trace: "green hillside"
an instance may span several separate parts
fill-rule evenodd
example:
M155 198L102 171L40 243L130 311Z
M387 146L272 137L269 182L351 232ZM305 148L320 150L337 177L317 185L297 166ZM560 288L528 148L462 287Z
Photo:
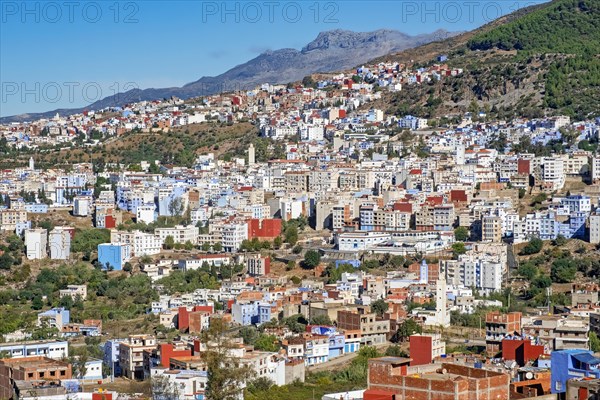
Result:
M555 0L547 6L501 26L475 36L466 44L470 50L488 50L496 48L502 50L516 50L526 55L537 54L557 54L570 55L552 63L543 78L545 90L541 106L551 110L556 110L562 113L581 118L598 115L600 100L600 36L600 0Z
M430 119L444 121L447 116L459 116L474 109L489 110L488 118L507 119L513 117L537 118L546 115L567 115L579 120L600 116L600 0L556 0L518 11L475 30L445 41L428 44L421 47L385 57L380 61L394 61L410 64L414 59L416 67L434 64L438 54L450 54L448 65L465 70L462 75L426 85L414 86L407 90L385 96L380 105L388 112L399 115L411 114Z
M556 0L547 6L492 30L477 35L468 42L468 47L472 50L487 50L495 48L503 50L516 50L541 53L586 54L597 55L600 51L600 0Z

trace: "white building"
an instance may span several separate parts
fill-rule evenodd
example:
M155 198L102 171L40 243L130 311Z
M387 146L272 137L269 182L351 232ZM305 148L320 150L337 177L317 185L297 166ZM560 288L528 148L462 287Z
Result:
M89 216L90 212L93 201L92 201L91 197L87 196L75 196L73 203L73 216Z
M590 215L589 220L590 234L589 239L590 243L595 244L599 244L600 242L600 214L596 213Z
M72 298L74 301L78 296L83 300L85 300L87 296L87 285L69 285L68 284L67 289L62 289L58 292L60 297L68 296Z
M302 213L302 202L299 200L288 198L281 198L279 204L281 218L285 221L292 219L298 218Z
M65 260L69 258L70 254L71 240L71 231L62 227L55 227L49 234L49 238L50 258L53 259Z
M42 356L58 360L69 357L69 346L67 341L57 341L35 341L11 343L0 343L0 353L6 354L6 357L14 358Z
M131 252L130 257L138 257L146 255L152 255L159 254L162 248L163 240L157 235L150 233L141 232L136 230L131 232L125 231L111 230L111 244L128 244Z
M243 241L248 239L248 230L247 223L232 223L224 226L221 232L222 238L222 243L223 249L227 252L236 252L240 247Z
M152 368L151 371L153 398L163 398L167 395L169 399L176 400L180 400L200 398L205 392L208 380L208 374L206 371L192 370L170 370L163 368Z
M172 236L175 243L185 244L188 241L194 245L197 245L198 241L199 229L195 226L192 225L188 226L177 226L170 228L159 228L155 229L155 234L159 236L163 244L167 236Z
M324 127L319 125L306 125L300 127L299 131L300 135L300 139L303 141L314 141L312 140L320 141L324 139Z
M339 251L363 251L373 246L387 241L391 239L391 235L389 233L379 232L349 232L345 233L341 233L336 236Z
M149 224L155 221L155 216L156 208L154 204L150 205L141 205L137 207L136 212L136 222L143 222Z
M450 284L457 287L470 287L475 288L485 294L502 290L502 280L505 269L499 257L472 251L472 253L461 255L458 260L446 260L440 262L440 270Z
M600 157L596 156L592 157L591 156L589 161L591 166L590 171L590 177L592 181L592 182L596 183L596 182L600 181Z
M47 254L47 229L38 228L36 229L29 229L25 230L25 238L26 254L28 259L41 259L46 258Z
M550 185L552 190L560 190L564 186L565 180L565 162L563 158L559 157L545 157L541 159L540 167L541 171L540 177L543 183Z

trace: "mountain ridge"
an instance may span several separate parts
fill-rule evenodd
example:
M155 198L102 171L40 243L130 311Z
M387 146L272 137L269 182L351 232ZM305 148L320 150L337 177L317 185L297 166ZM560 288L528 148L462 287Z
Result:
M347 30L336 29L319 33L316 38L299 50L291 48L265 51L256 57L232 68L217 76L205 76L179 87L136 89L106 97L85 107L69 109L65 108L39 113L28 113L0 118L1 123L19 122L52 117L57 113L64 115L79 113L85 110L95 110L145 100L150 101L175 96L183 99L237 90L251 89L263 83L282 84L301 80L305 76L314 73L333 72L351 68L388 53L418 46L434 41L442 40L460 33L443 30L437 30L429 34L411 35L390 29L381 29L369 32L355 32Z

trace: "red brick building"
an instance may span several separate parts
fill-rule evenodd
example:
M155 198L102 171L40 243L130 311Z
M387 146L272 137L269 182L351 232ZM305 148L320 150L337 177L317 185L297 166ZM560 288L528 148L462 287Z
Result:
M417 334L409 336L409 353L412 360L410 366L431 364L433 360L441 357L445 352L445 344L441 339L441 335L437 334Z
M486 314L485 322L486 334L486 350L489 355L494 356L502 350L502 342L507 335L520 334L521 330L521 324L522 314L519 312L513 312L506 314L495 311Z
M190 311L184 306L178 308L177 325L177 329L183 332L195 333L199 333L201 330L201 326L199 321L201 320L201 315L214 313L213 307L209 305L204 306L196 305Z
M534 361L544 354L544 345L532 345L531 340L515 339L507 338L502 341L502 358L505 360L513 360L517 362L520 367L524 366L529 361Z
M248 226L248 241L255 238L262 239L273 239L281 235L282 231L282 219L249 219L247 224Z
M481 369L446 363L436 366L431 366L436 369L421 371L413 370L407 367L411 359L395 357L383 357L369 360L368 381L368 388L364 395L364 400L389 399L399 398L407 400L509 400L510 378L508 374Z
M531 171L531 164L530 160L520 159L517 162L517 173L521 175L529 175Z
M57 389L62 388L58 384L52 383L45 384L41 382L57 382L61 380L67 380L72 378L72 368L70 363L52 359L41 356L35 356L33 357L27 357L0 359L0 399L9 399L13 397L14 393L13 389L18 382L29 382L36 381L37 387L32 394L37 395L60 395L64 393L54 390L50 390L54 387Z
M185 346L181 344L175 345L173 344L163 343L158 345L158 354L160 358L162 367L169 368L170 363L170 359L176 357L183 357L192 355L192 349Z

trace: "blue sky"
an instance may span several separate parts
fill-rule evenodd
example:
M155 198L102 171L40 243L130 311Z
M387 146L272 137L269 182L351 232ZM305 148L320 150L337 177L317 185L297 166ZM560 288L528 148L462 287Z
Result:
M383 28L395 29L412 35L431 32L443 28L451 31L470 30L524 6L541 3L543 0L513 1L404 1L226 1L83 1L0 1L0 116L86 106L91 102L131 87L158 87L179 86L207 75L217 75L270 49L291 48L299 49L315 38L319 32L335 29L370 31Z

